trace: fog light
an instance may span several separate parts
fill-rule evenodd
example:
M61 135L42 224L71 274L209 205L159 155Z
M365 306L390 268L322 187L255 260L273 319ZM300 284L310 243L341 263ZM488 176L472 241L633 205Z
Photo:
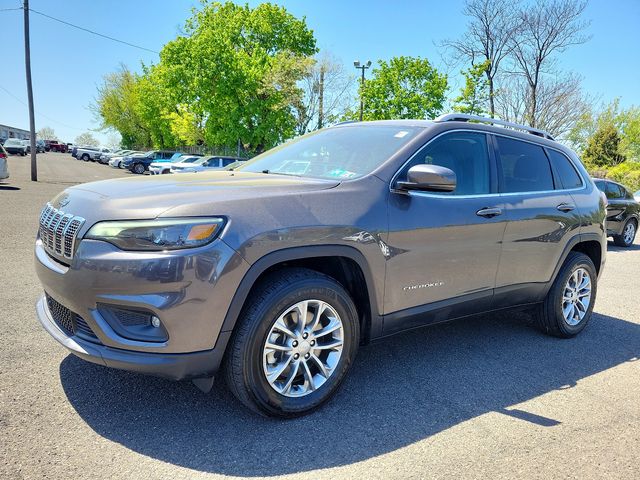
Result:
M158 328L160 327L160 320L158 317L154 316L152 316L151 319L151 323L153 327Z

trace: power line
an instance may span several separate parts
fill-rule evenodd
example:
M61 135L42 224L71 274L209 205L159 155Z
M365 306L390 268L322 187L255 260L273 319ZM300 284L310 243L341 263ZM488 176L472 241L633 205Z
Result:
M90 33L94 35L114 41L123 44L139 49L147 51L152 53L159 54L159 52L115 38L104 34L99 33L77 25L68 22L51 16L46 14L30 8L29 11L45 17L71 27Z
M85 131L89 129L83 129L68 125L50 117L39 112L35 112L39 116L45 118L52 122L56 123L64 127L79 131ZM0 90L2 90L11 97L23 105L28 107L28 104L1 85L0 86Z
M12 11L21 10L23 9L20 7L17 8L8 8L0 9L0 12Z

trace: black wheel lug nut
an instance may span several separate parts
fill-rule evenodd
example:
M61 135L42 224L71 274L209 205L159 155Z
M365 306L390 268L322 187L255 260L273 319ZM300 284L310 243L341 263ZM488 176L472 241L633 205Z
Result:
M297 347L298 343L297 341L293 341L292 345L293 347Z
M294 359L298 359L299 358L299 354L296 353L294 356Z
M308 359L310 355L309 354L308 352L307 354L305 354L304 358L307 359Z
M304 332L303 337L305 340L308 336L308 334L306 333L305 334Z

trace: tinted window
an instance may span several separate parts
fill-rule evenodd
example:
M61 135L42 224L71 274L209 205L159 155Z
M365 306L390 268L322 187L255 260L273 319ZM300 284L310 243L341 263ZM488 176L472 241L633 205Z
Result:
M222 158L222 165L223 167L227 167L229 165L233 163L235 163L235 159L224 158L223 160Z
M606 182L600 181L595 181L595 184L598 189L606 194Z
M544 191L553 190L554 186L550 165L542 147L529 143L503 137L496 136L498 146L502 180L502 191L507 193Z
M420 151L416 155L409 165L405 169L401 178L406 179L406 173L410 167L420 164L429 164L441 166L448 168L456 174L457 188L450 194L457 195L486 194L490 192L490 170L486 135L482 133L466 132L453 132L439 137L429 143Z
M564 155L554 150L547 150L549 156L560 179L562 188L567 189L578 188L582 186L582 182L580 177L570 160Z
M219 158L212 158L206 161L205 161L203 165L207 167L219 167Z
M607 182L606 194L607 198L614 199L624 198L625 194L624 190L619 186L616 184L609 182Z

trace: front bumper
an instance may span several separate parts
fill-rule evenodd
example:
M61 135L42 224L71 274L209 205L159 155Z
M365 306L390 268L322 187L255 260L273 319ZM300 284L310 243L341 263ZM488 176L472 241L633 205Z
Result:
M47 331L74 354L89 361L117 368L175 378L193 378L209 375L217 370L231 332L221 330L225 317L236 289L248 269L248 264L220 239L204 247L166 252L125 252L108 243L94 240L81 240L74 257L67 266L58 262L45 251L42 241L38 239L35 248L36 272L47 294L64 308L81 318L95 337L91 342L79 331L59 328L45 300L39 300L37 308L38 318ZM126 325L114 323L114 319L106 315L104 307L140 311L158 317L167 335L164 340L146 340L129 335Z
M53 338L75 355L84 360L104 366L158 376L178 380L210 376L218 370L224 354L224 348L219 348L205 351L182 354L166 354L128 351L96 344L82 339L77 336L70 336L57 326L51 315L44 294L36 304L37 317L44 328ZM225 339L219 338L225 346L231 332L227 332L222 335Z

